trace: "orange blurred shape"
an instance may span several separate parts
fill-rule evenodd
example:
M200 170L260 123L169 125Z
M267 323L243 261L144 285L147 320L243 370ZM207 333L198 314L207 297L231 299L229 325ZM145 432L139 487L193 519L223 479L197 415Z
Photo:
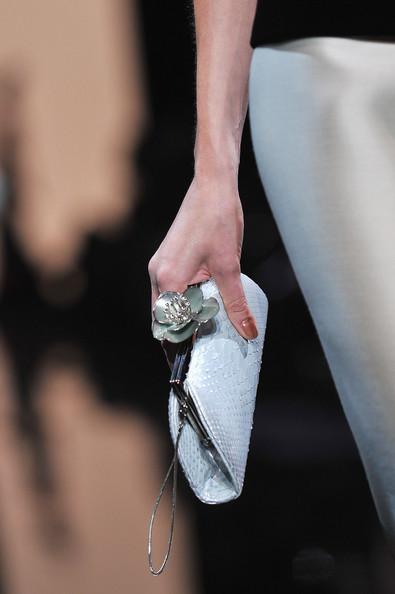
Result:
M81 0L75 3L64 0L16 0L12 2L0 0L0 160L10 163L17 195L13 211L13 225L20 243L28 259L38 268L52 273L70 269L83 246L88 233L103 230L118 224L131 214L138 196L138 179L134 166L134 153L148 119L145 98L145 85L141 63L138 18L134 3L123 0Z
M9 594L110 594L198 594L192 537L191 518L181 500L177 514L177 526L172 554L166 572L159 577L154 577L149 573L147 559L147 533L149 517L163 474L161 454L162 444L152 426L142 417L129 412L112 410L99 403L95 384L78 357L66 349L59 349L46 358L34 383L32 395L36 403L36 410L41 426L54 486L51 493L40 497L32 486L32 461L27 443L15 429L13 410L15 395L10 363L5 356L0 357L0 422L3 430L0 435L0 523L5 592ZM68 528L65 546L53 546L51 541L44 547L45 525L57 515L63 517L62 525ZM157 518L156 545L158 551L165 549L169 520L170 504L168 495L164 502L164 513Z

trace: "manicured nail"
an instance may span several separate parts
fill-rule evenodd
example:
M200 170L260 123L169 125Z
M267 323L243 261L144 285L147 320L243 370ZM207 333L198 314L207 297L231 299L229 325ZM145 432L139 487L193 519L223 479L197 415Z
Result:
M258 335L258 331L256 326L252 318L247 318L241 322L241 325L244 331L244 332L248 339L255 339Z

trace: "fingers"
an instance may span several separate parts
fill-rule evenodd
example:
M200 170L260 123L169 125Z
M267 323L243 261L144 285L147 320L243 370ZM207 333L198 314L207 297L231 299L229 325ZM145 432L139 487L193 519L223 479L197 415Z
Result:
M240 274L240 268L238 267L229 272L222 269L213 275L221 295L228 317L240 335L247 339L255 339L258 335L258 331L256 321L248 305L242 284ZM151 308L153 309L156 300L161 292L166 291L177 291L181 292L185 291L188 285L185 281L177 280L174 274L174 270L170 266L158 265L155 256L149 262L148 268L151 284ZM210 278L208 271L200 274L194 278L194 282L201 282Z
M221 295L225 309L230 320L240 335L247 339L253 339L257 337L258 333L256 321L248 305L240 277L240 270L234 272L228 273L222 271L214 275L215 280Z
M188 282L180 276L177 276L174 270L171 266L163 265L156 271L155 279L159 292L168 291L173 291L182 292L186 290L188 285Z
M151 313L153 309L155 302L159 295L159 289L155 279L154 278L150 278L151 286Z
M153 309L156 300L161 292L166 291L175 291L182 292L186 290L188 283L177 278L175 276L173 267L168 265L163 264L159 265L154 257L152 257L148 265L148 269L151 285L151 309Z

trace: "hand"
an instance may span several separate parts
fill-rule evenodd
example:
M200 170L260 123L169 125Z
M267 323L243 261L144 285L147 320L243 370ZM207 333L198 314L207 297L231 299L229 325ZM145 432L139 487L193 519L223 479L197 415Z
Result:
M161 291L176 291L183 292L189 284L199 283L213 277L220 292L228 317L240 335L247 339L254 339L258 334L255 318L249 308L240 277L240 260L243 237L243 213L235 179L231 176L225 174L206 179L194 178L175 218L164 240L150 261L148 267L151 283L153 305Z

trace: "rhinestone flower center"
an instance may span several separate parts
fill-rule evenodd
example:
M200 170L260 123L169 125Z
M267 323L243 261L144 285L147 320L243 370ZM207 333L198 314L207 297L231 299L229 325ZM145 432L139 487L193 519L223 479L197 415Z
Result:
M167 320L172 323L180 324L188 321L192 318L192 314L191 307L189 300L183 295L175 295L165 304L164 311Z

